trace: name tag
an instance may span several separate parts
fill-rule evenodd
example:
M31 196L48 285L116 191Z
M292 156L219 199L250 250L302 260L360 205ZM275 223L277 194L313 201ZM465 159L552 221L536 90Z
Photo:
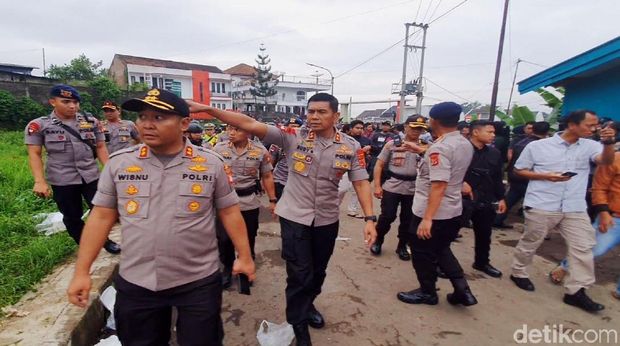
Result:
M378 140L380 142L384 142L386 138L384 137L378 137L377 141Z

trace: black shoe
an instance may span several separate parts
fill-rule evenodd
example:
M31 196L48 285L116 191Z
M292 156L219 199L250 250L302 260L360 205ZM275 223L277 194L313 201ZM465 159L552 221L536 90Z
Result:
M468 288L460 292L455 291L455 292L447 294L447 299L450 304L455 305L459 304L465 306L470 306L475 305L479 302L477 300L469 288Z
M113 241L109 239L107 239L103 247L108 253L113 254L120 254L121 250L121 249L120 245Z
M232 272L228 270L224 270L222 273L222 289L226 289L230 287L232 283Z
M407 292L399 292L397 295L398 300L408 304L417 304L438 305L438 296L435 294L429 294L424 292L420 288Z
M530 278L518 278L511 275L510 278L516 285L518 287L524 290L529 291L534 291L535 289L534 285L533 284L529 279Z
M474 263L472 266L475 270L481 271L490 276L495 278L499 278L502 276L502 272L492 266L493 265L488 264L480 266Z
M325 321L322 315L314 306L315 305L311 305L310 310L308 313L308 325L313 328L318 329L323 328L325 325Z
M381 243L377 241L371 246L370 250L373 255L377 255L377 256L381 254L381 251L382 243Z
M512 225L508 225L504 223L499 223L501 224L494 224L493 227L501 229L512 229L515 227Z
M566 304L578 307L588 312L595 312L603 310L605 307L601 304L592 301L590 297L586 295L584 288L581 288L577 293L570 295L565 293L563 300Z
M409 261L411 257L407 250L407 246L405 245L401 245L403 246L398 246L395 252L398 256L400 260L407 261Z
M440 267L437 267L436 272L437 270L437 277L440 278L444 279L448 279L448 276L442 271Z
M294 335L295 333L296 345L299 346L311 346L312 344L308 328L308 325L304 323L304 324L293 325Z

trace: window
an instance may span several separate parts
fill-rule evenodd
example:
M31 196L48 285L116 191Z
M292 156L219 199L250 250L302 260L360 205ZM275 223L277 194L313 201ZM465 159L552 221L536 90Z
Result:
M215 83L213 81L211 84L211 92L214 93L216 89L215 87Z
M144 77L142 75L140 78L139 76L140 83L144 83L145 81Z
M222 83L222 93L225 94L226 92L225 87L225 83Z
M216 83L216 89L217 87L216 91L217 90L216 92L219 94L221 92L220 85L221 85L220 83Z
M130 80L131 82L129 83L133 84L136 83L136 79L135 76L130 76Z
M282 93L282 100L285 100L286 94L284 93Z
M152 86L153 88L157 88L158 87L158 83L156 82L158 82L157 78L153 78L152 81Z
M306 97L306 92L304 91L297 91L296 95L297 97L297 101L305 101Z

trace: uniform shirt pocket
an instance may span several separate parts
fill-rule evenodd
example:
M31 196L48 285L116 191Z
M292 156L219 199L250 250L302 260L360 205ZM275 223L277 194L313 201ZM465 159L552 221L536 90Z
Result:
M213 194L213 182L197 181L181 181L179 187L179 195L177 199L175 216L180 217L196 217L203 216L213 208L212 196Z
M65 152L66 148L67 137L64 135L54 135L52 136L47 136L45 139L45 147L46 151L51 153L58 152Z
M117 208L120 215L126 218L147 218L150 201L150 189L151 183L147 182L118 182L117 186L118 204Z

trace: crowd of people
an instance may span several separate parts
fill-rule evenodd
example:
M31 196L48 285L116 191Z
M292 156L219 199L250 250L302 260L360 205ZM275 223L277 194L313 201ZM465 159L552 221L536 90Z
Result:
M107 100L102 106L105 121L79 112L80 94L71 86L59 85L50 90L51 114L29 122L24 135L34 179L34 193L42 197L54 197L68 231L79 246L75 273L67 291L70 303L87 307L91 286L89 271L101 248L121 256L119 274L113 279L117 291L115 315L118 337L124 345L168 344L173 307L177 310L176 329L178 344L222 345L224 333L221 317L222 290L230 286L235 275L252 282L256 276L254 260L260 208L259 194L266 193L271 213L280 220L283 258L286 264L286 319L293 327L297 345L312 345L309 328L323 328L326 320L316 306L338 233L343 192L351 191L346 214L364 220L363 237L371 254L378 257L393 222L399 217L397 257L412 262L419 287L395 294L402 303L436 305L439 300L436 287L438 278L449 279L454 289L446 298L451 305L472 306L478 302L451 247L463 226L472 226L475 236L474 269L496 279L504 274L490 263L491 234L494 227L508 228L507 215L523 198L524 232L516 247L509 277L520 290L535 291L526 269L550 230L557 229L567 242L566 259L548 275L555 284L565 283L564 302L592 313L604 309L584 291L594 284L594 260L620 243L620 153L615 153L616 133L614 124L600 121L594 111L578 110L563 116L560 130L549 137L550 124L544 121L529 123L515 130L511 141L505 123L480 120L461 123L462 107L452 101L433 105L428 118L415 114L398 125L384 120L379 129L357 120L341 125L337 98L322 92L309 98L306 119L293 118L278 126L270 126L241 113L222 110L180 98L171 92L155 88L120 105ZM218 134L214 125L192 122L190 113L204 111L226 125L226 130ZM123 247L107 238L113 226L120 222ZM120 118L121 110L139 113L135 124ZM83 199L92 208L85 225L81 220ZM373 197L380 200L380 215L373 215ZM613 296L620 299L620 281ZM44 174L43 149L47 152ZM100 173L97 160L104 166Z

